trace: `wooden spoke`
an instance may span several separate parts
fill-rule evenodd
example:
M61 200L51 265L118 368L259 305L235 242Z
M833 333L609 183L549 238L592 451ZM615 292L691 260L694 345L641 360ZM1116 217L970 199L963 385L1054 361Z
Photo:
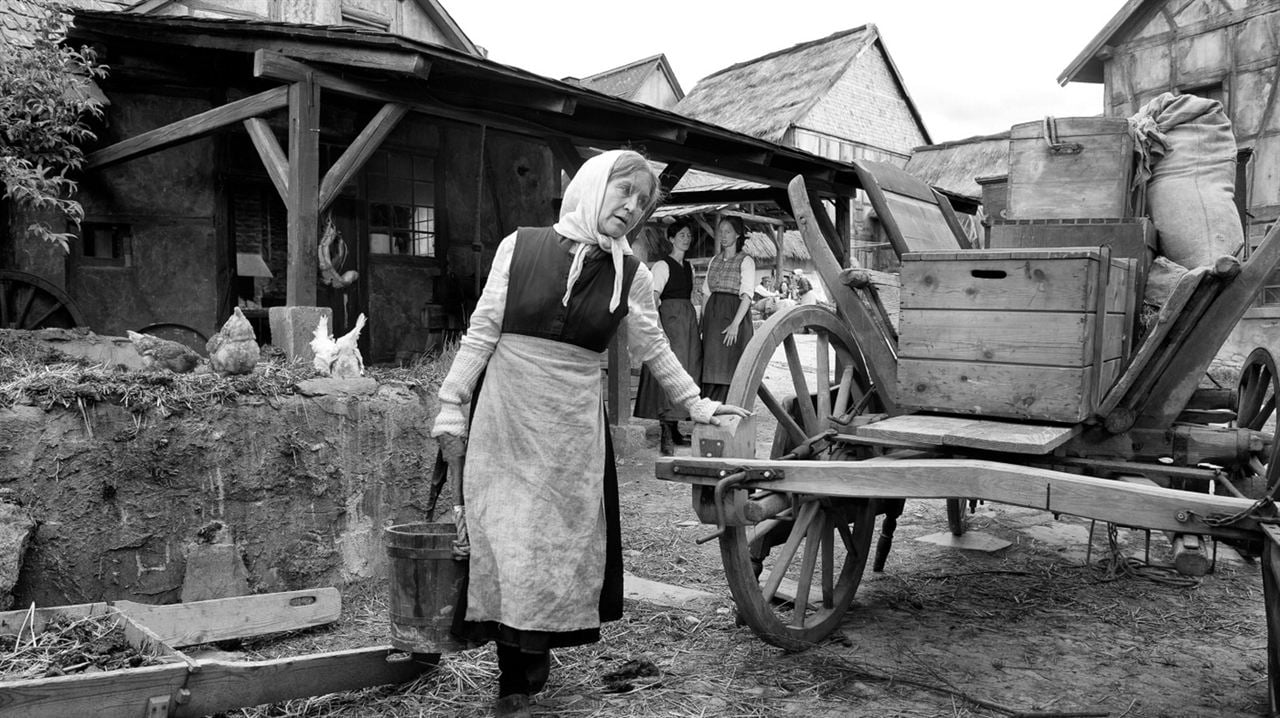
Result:
M14 270L0 270L0 327L31 330L49 328L72 328L86 324L75 302L57 286L38 276Z
M793 559L817 511L818 506L817 502L810 502L802 507L799 515L793 525L789 536L777 557L777 561L772 572L763 587L763 594L766 601L772 600L785 576L788 566Z
M798 579L791 626L797 628L803 628L807 608L821 540L821 532L826 524L826 515L811 523L806 533L805 547Z
M808 398L810 394L795 339L793 335L789 335L784 340L783 344L795 394L806 432L810 436L816 434L821 430L813 404Z
M839 383L835 403L832 410L832 415L838 417L844 414L849 408L849 404L854 376L854 366L850 365L846 365L843 369Z
M758 395L769 410L773 417L778 421L779 425L788 435L795 446L807 440L808 436L805 431L789 414L768 388L762 384L758 389Z
M835 523L828 514L822 528L821 538L822 564L822 605L824 609L829 609L833 606L834 588L834 543Z
M817 415L823 424L827 423L832 414L831 410L832 404L830 386L830 362L829 353L830 349L828 335L824 332L818 332L816 339L816 356L815 360L816 374L816 387Z

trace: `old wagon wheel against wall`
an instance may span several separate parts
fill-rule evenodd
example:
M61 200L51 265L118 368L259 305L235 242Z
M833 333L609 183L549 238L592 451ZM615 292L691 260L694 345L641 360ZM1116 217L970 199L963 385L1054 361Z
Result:
M877 508L875 501L761 491L752 496L750 511L760 522L746 526L726 526L719 539L728 583L742 618L763 640L786 649L808 647L838 627L858 588L869 554ZM765 322L745 350L728 392L727 402L758 411L757 421L769 415L777 422L769 458L809 461L851 459L850 450L832 441L833 427L851 422L854 415L878 408L852 333L833 312L818 306L800 306L779 313ZM765 371L776 358L784 358L795 397L809 397L807 402L778 397L765 383ZM814 334L812 341L798 342L796 336L806 331Z
M1250 353L1241 369L1237 387L1234 426L1272 434L1274 440L1276 421L1276 399L1280 389L1280 380L1273 357L1266 348L1258 347ZM1257 498L1265 494L1271 487L1268 478L1268 458L1271 452L1265 448L1253 453L1247 465L1238 467L1232 472L1231 483L1241 493L1252 498Z
M21 271L0 269L0 328L31 330L50 328L72 328L86 325L77 305L64 291L41 277Z

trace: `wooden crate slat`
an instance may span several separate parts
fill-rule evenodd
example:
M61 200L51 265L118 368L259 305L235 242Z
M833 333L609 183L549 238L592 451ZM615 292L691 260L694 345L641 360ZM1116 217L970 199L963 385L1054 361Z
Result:
M1025 422L1003 422L986 419L922 414L911 414L894 417L857 428L857 435L872 438L904 441L1037 455L1047 454L1081 432L1080 425L1050 425Z
M115 605L128 615L156 633L162 641L176 647L306 628L337 621L341 611L341 596L337 588L324 588L237 597L168 605L152 605L116 600Z
M988 416L1035 419L1067 423L1082 421L1089 416L1091 391L1095 379L1093 366L1079 368L1030 365L1005 365L911 359L899 361L899 400L904 405L935 411L952 411Z

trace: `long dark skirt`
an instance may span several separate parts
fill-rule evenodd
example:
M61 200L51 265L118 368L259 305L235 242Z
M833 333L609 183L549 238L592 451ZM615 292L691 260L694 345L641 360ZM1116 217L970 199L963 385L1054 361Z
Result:
M752 338L754 333L749 311L739 325L736 343L731 346L725 346L722 332L729 326L737 312L742 298L738 295L714 291L709 298L703 310L702 319L702 370L701 385L702 395L718 401L724 401L735 370L746 346Z
M470 645L482 645L490 641L518 647L526 653L540 653L555 648L588 644L600 641L600 628L594 628L560 632L516 629L496 621L465 621L467 605L468 575L464 574L456 604L451 632L456 639ZM610 432L606 428L605 435L606 453L605 460L603 496L606 521L606 552L605 575L599 602L599 614L601 623L618 620L622 617L624 587L618 487L615 458Z
M686 299L669 299L663 301L658 310L660 320L673 352L687 373L697 381L701 376L702 352L696 312L692 302ZM687 410L672 403L661 385L650 372L647 366L642 366L634 409L635 417L670 421L685 420L689 418Z

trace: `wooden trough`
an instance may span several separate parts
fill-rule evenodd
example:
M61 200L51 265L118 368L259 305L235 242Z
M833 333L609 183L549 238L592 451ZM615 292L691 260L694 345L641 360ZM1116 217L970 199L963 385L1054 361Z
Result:
M132 648L159 658L159 665L41 678L0 681L0 715L27 718L67 718L71 716L94 716L98 718L135 718L200 717L239 708L334 692L411 681L435 664L387 646L320 653L261 661L205 660L188 656L178 649L199 644L300 629L329 623L339 618L341 598L336 588L324 588L159 606L124 601L71 605L0 613L0 636L16 638L19 644L38 639L52 621L98 617L116 621Z

